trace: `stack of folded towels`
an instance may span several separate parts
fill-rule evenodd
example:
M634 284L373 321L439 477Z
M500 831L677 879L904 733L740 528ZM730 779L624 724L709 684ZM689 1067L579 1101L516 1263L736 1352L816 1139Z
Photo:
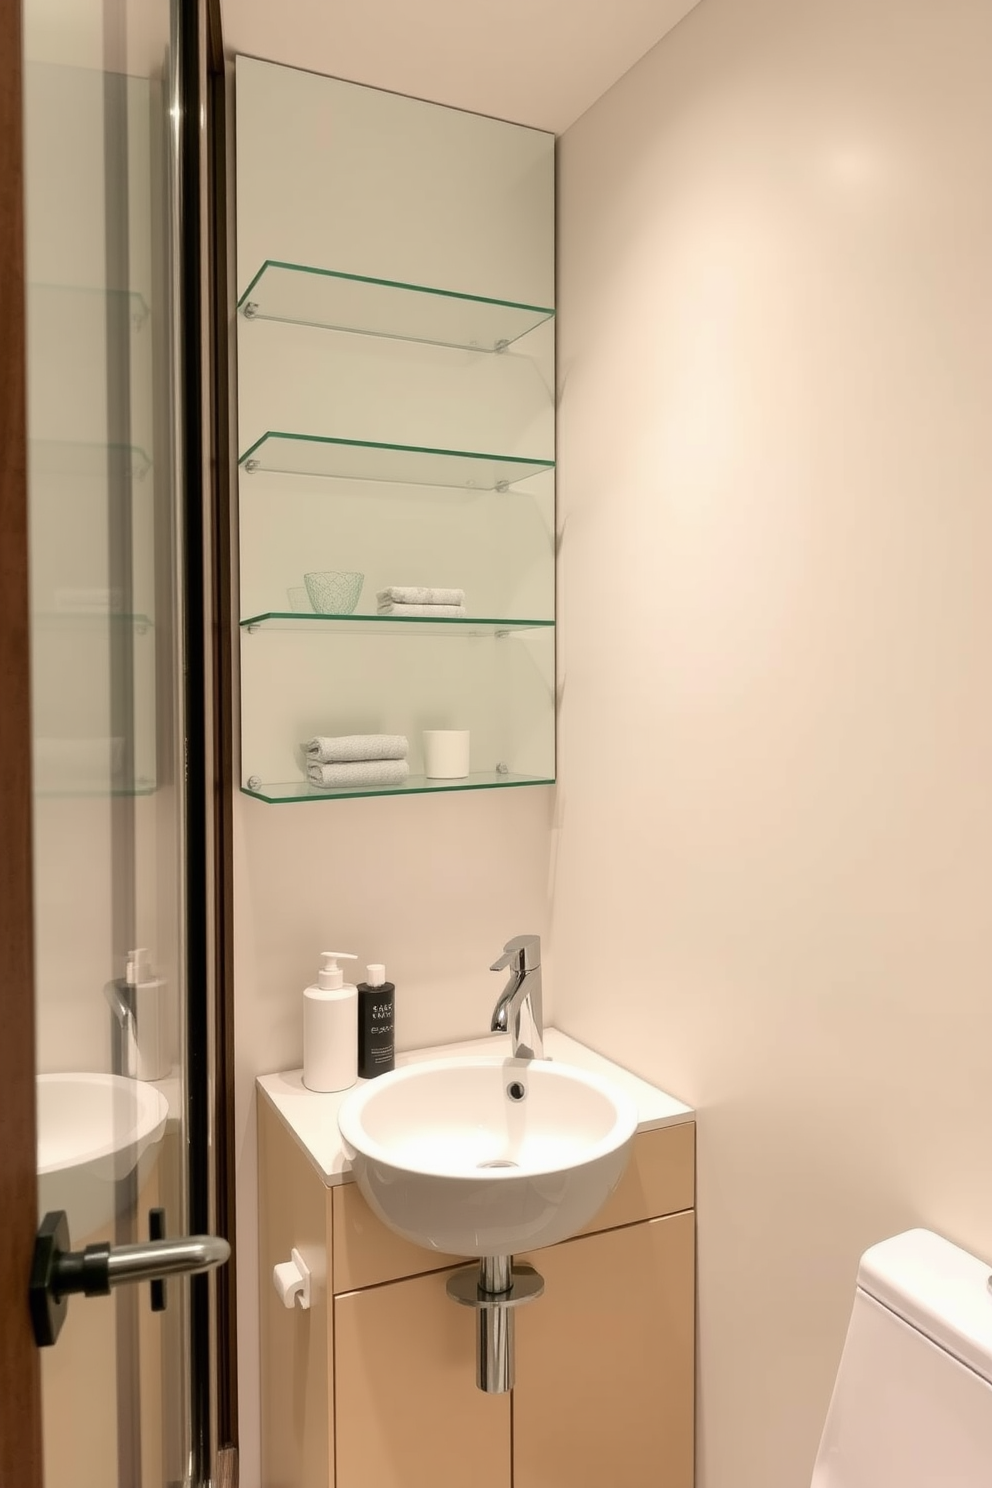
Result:
M410 774L407 761L408 743L406 736L383 734L369 734L334 737L316 736L303 745L306 756L308 783L320 787L394 786L403 784Z
M405 587L389 587L377 593L377 614L397 617L450 618L466 615L463 589L409 586Z

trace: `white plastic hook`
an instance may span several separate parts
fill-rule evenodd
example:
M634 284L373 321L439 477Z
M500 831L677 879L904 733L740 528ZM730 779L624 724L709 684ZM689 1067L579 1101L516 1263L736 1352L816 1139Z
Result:
M286 1309L292 1309L299 1297L301 1309L308 1310L311 1304L310 1289L311 1273L298 1251L293 1247L290 1261L275 1265L273 1269L273 1283Z

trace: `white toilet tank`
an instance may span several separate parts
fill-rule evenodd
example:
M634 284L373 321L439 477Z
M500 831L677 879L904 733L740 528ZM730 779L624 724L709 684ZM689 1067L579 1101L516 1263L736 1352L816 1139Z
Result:
M812 1488L992 1488L992 1297L987 1284L991 1267L927 1230L913 1230L874 1246L862 1256L852 1314L812 1480Z

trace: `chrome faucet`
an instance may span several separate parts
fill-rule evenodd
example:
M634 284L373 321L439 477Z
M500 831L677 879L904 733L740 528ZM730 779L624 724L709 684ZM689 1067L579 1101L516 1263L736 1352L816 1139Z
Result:
M524 934L506 942L503 955L489 968L493 971L511 967L511 977L493 1009L491 1032L510 1032L513 1058L544 1059L540 936Z

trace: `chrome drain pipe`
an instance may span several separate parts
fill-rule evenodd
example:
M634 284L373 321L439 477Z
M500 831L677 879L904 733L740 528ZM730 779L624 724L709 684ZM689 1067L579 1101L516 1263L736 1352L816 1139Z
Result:
M512 1311L506 1306L497 1304L480 1307L477 1316L477 1387L489 1393L505 1393L512 1388L514 1373L514 1321ZM512 1258L508 1256L487 1256L480 1259L478 1292L487 1297L503 1297L512 1292Z
M511 1255L482 1256L478 1268L466 1267L454 1273L447 1281L447 1294L457 1303L477 1309L476 1384L485 1393L506 1393L512 1389L514 1381L514 1309L539 1297L544 1291L544 1280L534 1268L524 1264L515 1264Z

